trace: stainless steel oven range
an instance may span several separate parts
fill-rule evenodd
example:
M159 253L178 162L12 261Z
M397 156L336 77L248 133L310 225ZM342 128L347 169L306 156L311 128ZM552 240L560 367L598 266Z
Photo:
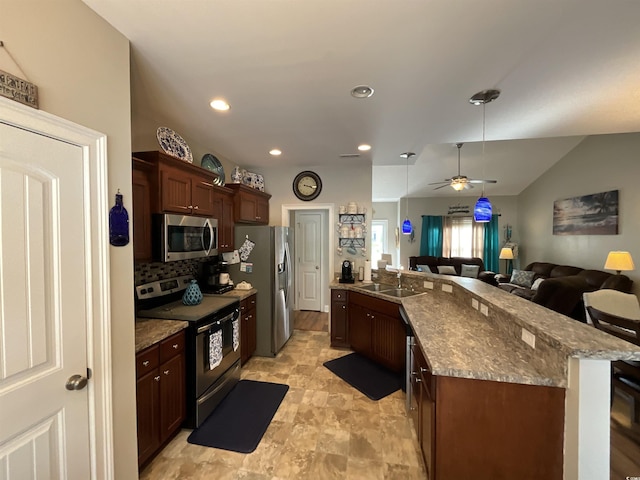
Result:
M186 428L196 428L201 424L240 379L240 361L239 302L238 298L216 295L205 295L201 303L195 306L187 306L182 303L181 296L192 278L191 275L153 282L136 287L138 316L149 318L181 320L188 321L189 325L186 331L186 401L187 411Z

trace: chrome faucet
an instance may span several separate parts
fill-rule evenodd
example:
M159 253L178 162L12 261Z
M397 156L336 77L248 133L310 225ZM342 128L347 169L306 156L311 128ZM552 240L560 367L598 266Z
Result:
M402 288L401 283L401 272L398 272L397 275L398 280L398 284L397 288L401 289Z

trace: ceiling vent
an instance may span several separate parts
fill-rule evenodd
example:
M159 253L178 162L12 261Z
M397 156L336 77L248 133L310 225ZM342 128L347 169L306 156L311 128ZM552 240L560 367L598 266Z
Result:
M360 154L356 153L352 153L348 154L340 154L339 157L342 158L356 158L360 157Z

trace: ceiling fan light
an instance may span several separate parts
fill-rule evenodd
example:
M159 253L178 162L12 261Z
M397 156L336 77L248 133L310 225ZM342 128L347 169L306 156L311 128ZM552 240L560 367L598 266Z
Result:
M402 233L403 235L407 235L411 234L412 230L412 226L411 221L406 217L402 225Z
M480 197L477 201L474 210L474 220L480 223L487 222L491 222L492 212L492 207L490 202L487 197Z
M451 183L451 186L454 190L459 191L463 190L465 187L465 183L459 181L455 181Z

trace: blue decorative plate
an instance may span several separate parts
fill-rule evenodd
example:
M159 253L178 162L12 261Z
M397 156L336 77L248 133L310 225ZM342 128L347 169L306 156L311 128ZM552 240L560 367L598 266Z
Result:
M193 157L190 148L184 139L174 131L167 127L159 127L157 130L157 139L163 151L167 154L188 162L193 164Z
M214 155L207 153L202 158L201 163L201 167L209 170L217 174L218 174L218 178L214 180L214 184L218 185L223 186L225 182L225 175L223 167L221 163Z

